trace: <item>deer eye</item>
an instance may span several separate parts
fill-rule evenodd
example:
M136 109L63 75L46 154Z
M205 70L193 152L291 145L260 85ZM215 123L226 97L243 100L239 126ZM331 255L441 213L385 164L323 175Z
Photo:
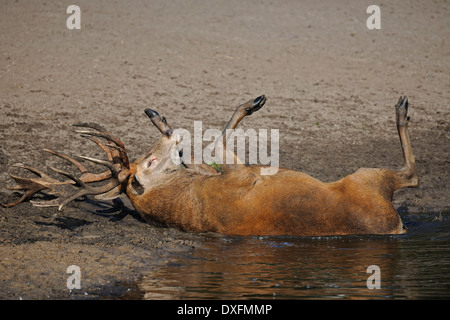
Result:
M156 158L152 158L150 162L149 160L148 166L149 168L152 164L152 163L157 161L159 159L155 157Z

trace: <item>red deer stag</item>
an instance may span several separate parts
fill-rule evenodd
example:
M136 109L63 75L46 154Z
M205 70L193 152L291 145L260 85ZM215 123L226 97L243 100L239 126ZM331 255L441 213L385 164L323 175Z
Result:
M52 200L31 202L36 206L56 206L61 210L68 202L85 195L94 195L98 199L112 199L123 193L127 195L135 208L146 221L193 232L205 232L209 231L230 235L290 235L307 236L363 234L398 234L406 232L400 217L393 207L392 200L395 191L407 187L416 187L420 184L415 171L415 159L412 152L407 127L409 119L407 115L408 101L406 97L401 97L396 105L396 122L404 157L404 166L398 170L364 168L336 182L324 183L302 172L280 168L275 175L260 175L261 166L247 166L242 163L223 164L221 173L206 164L188 164L182 161L181 154L178 162L172 159L179 151L179 139L163 117L151 109L144 110L162 135L149 152L134 163L130 163L123 143L97 124L84 122L75 126L88 128L79 132L84 137L94 142L105 151L108 161L85 157L78 157L107 167L108 171L98 174L90 173L81 162L72 157L48 149L44 150L69 161L79 169L82 175L78 176L53 168L52 170L66 177L64 181L57 180L34 168L20 164L14 165L36 173L38 177L29 179L10 174L19 185L11 189L25 191L20 200L3 206L11 207L31 198L37 192L47 189L58 197ZM222 134L223 147L222 152L231 152L226 145L229 129L234 129L242 119L261 108L267 99L263 96L239 105ZM99 186L96 182L108 179L109 183Z

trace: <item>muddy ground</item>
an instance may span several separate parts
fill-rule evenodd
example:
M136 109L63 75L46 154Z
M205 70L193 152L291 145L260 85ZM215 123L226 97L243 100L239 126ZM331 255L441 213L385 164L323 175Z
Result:
M336 180L362 167L401 167L402 155L395 126L394 105L400 95L408 95L410 103L410 134L421 184L419 188L399 191L393 202L402 211L415 212L449 210L450 94L450 5L448 1L381 1L381 30L369 30L366 25L368 7L373 1L197 1L184 0L162 1L75 1L81 9L81 30L66 29L67 3L54 0L37 1L5 0L0 2L0 202L16 200L19 195L5 188L14 184L7 173L11 165L19 161L42 169L49 165L67 168L65 163L42 152L43 147L71 154L102 155L98 149L75 135L69 124L80 121L94 121L102 124L125 142L131 159L135 159L148 150L159 134L142 111L149 106L165 115L172 126L192 130L195 119L203 121L203 130L223 127L236 105L264 93L268 99L266 106L243 122L241 128L280 129L280 164L284 167L301 170L324 181ZM143 222L128 203L82 201L70 203L63 212L50 208L36 208L27 203L8 209L0 208L0 299L109 298L127 295L131 284L147 269L169 263L169 253L198 245L201 237L166 228L155 228ZM82 290L68 290L66 268L76 264L82 269Z

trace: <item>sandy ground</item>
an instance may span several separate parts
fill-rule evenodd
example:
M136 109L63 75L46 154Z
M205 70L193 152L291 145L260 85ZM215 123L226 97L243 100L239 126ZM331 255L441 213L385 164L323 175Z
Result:
M142 111L149 106L165 115L172 126L192 130L195 119L203 121L203 130L223 127L237 104L265 93L269 101L263 109L243 122L241 128L280 129L280 166L301 170L324 181L336 180L362 167L401 167L402 155L395 127L394 106L400 95L408 95L410 103L410 133L421 184L420 188L400 191L395 196L395 206L410 211L449 210L450 94L450 5L448 1L381 1L381 30L368 30L366 9L373 1L201 1L98 1L78 0L75 4L81 8L81 30L66 29L67 3L54 0L37 1L3 0L0 4L0 202L15 200L18 195L5 188L14 184L8 174L9 166L19 161L41 168L66 165L41 151L45 147L71 154L101 155L97 148L77 137L69 124L80 121L94 121L102 124L125 142L130 157L134 159L146 152L159 135ZM34 208L28 203L9 209L0 208L0 299L94 298L126 295L127 284L132 283L143 269L168 263L168 252L194 247L199 237L166 228L155 228L143 223L127 203L124 210L114 204L77 201L70 204L62 214L53 208ZM66 288L67 267L73 264L82 267L83 289L70 291Z

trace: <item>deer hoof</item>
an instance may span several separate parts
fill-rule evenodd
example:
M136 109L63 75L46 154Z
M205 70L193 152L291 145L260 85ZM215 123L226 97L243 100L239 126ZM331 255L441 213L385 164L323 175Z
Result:
M405 126L410 119L411 118L407 115L408 111L408 99L405 95L405 97L400 97L395 107L396 108L397 118L397 124L400 126Z
M246 115L250 115L258 110L263 107L266 101L266 99L265 95L262 95L254 99L252 106L245 109L246 113Z

